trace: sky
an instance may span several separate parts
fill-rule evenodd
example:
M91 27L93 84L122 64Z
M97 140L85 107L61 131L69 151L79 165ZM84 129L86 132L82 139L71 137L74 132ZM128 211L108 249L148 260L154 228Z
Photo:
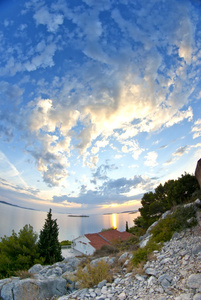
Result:
M138 209L144 193L154 190L159 184L171 179L176 179L186 172L194 175L197 160L201 157L201 2L197 0L103 0L0 0L0 200L25 207L65 213L95 213L116 212Z

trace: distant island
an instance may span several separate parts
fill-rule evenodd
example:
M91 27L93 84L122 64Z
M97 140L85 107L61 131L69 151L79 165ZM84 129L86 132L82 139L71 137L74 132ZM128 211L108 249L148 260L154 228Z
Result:
M68 217L90 217L87 215L77 215L69 214Z
M38 210L31 208L29 208L17 205L9 203L5 201L0 201L1 204L3 204L15 207L24 209L38 211Z
M119 214L127 213L130 214L134 214L138 212L138 210L133 210L135 211L127 211L119 212L109 213L105 213L102 215L106 215Z

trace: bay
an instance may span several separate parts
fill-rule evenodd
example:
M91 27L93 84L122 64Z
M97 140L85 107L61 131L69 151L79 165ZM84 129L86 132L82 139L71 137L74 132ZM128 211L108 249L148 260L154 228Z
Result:
M99 214L89 215L89 217L69 217L68 215L60 213L55 213L52 210L52 215L53 219L57 219L57 223L59 227L59 241L66 240L72 240L77 237L87 233L92 233L99 232L103 229L107 229L112 227L116 227L120 231L125 231L126 225L126 221L128 222L128 226L131 227L135 224L133 220L139 215L139 212L133 214L127 213L109 214L105 215ZM13 229L17 234L21 228L22 229L24 225L29 224L33 227L34 231L39 234L41 229L43 228L44 223L47 216L47 212L31 210L15 207L0 203L0 237L7 236L11 235Z

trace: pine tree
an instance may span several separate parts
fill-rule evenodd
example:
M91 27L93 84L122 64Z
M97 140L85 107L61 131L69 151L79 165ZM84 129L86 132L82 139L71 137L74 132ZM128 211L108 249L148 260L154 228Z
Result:
M62 260L61 250L61 246L58 240L59 230L57 223L57 219L53 220L52 217L51 208L48 214L47 213L47 218L44 225L42 230L40 232L38 245L40 254L45 260L46 265L47 264L52 264L54 263Z

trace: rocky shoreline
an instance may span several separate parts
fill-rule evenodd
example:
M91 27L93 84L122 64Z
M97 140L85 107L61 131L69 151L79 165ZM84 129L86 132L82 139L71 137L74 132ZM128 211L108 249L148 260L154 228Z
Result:
M160 252L154 250L153 258L146 263L139 274L133 272L127 273L127 265L132 255L128 252L123 253L119 258L115 257L107 257L91 260L91 263L95 264L101 259L103 259L109 263L112 269L114 264L121 263L122 267L121 272L114 275L114 281L110 283L104 280L95 287L87 289L78 289L78 284L75 280L75 274L78 264L84 259L79 257L72 258L68 258L63 261L50 266L35 265L29 271L33 278L22 279L18 278L12 278L0 280L0 299L5 300L33 300L56 299L61 300L74 299L93 300L91 299L102 300L128 299L157 300L166 300L170 299L179 300L201 300L201 211L197 211L198 225L194 228L186 230L180 233L175 233L170 241L165 243Z

